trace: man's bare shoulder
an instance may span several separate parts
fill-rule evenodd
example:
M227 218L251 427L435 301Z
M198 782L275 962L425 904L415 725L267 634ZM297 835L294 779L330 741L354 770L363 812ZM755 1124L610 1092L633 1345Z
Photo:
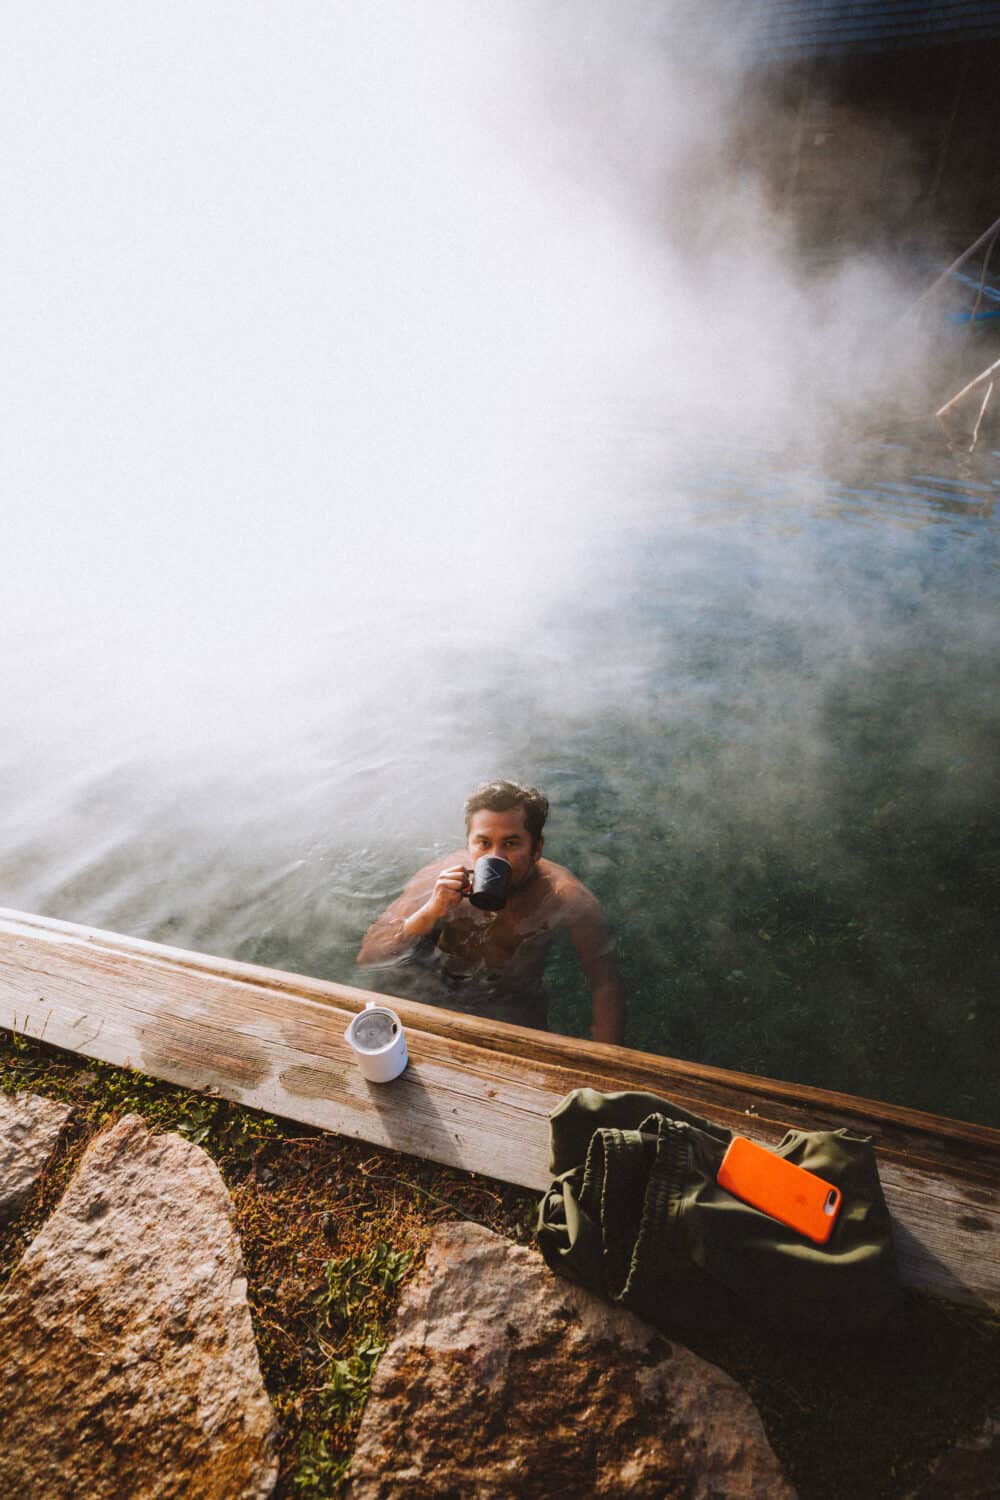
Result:
M600 917L599 903L582 881L569 869L543 857L539 862L539 873L547 884L547 896L558 908L561 914L570 919L591 916Z

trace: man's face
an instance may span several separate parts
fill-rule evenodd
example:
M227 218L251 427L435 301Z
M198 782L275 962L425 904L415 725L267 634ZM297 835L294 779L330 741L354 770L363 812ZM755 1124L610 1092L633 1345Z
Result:
M473 814L470 822L467 843L468 853L473 861L485 855L501 856L511 864L513 875L513 886L517 887L527 879L541 853L543 841L540 837L533 848L532 839L525 826L523 806L504 812L481 810Z

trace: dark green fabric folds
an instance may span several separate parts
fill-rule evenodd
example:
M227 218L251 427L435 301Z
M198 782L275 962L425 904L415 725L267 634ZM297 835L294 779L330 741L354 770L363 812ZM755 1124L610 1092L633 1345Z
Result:
M714 1179L733 1133L653 1095L634 1093L604 1094L586 1088L569 1094L551 1115L551 1166L556 1178L539 1206L538 1242L550 1268L662 1327L717 1327L738 1318L833 1336L875 1324L898 1306L900 1294L888 1214L870 1141L844 1131L788 1132L776 1152L840 1187L844 1199L829 1242L821 1247L728 1193Z

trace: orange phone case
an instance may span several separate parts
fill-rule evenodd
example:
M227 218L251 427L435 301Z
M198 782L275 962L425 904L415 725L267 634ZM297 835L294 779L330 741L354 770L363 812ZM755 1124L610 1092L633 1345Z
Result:
M717 1182L729 1192L819 1244L825 1243L830 1236L841 1202L841 1193L831 1183L743 1137L735 1136L731 1141L717 1175Z

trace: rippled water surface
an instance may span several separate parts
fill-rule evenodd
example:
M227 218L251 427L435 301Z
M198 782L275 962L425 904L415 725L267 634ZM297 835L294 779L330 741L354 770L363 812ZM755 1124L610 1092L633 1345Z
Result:
M335 598L317 599L309 630L289 627L266 662L239 641L205 674L192 673L179 724L177 695L96 629L45 628L6 647L0 851L6 905L334 979L371 983L352 963L363 930L416 866L461 841L461 801L473 784L497 773L539 783L553 802L546 852L581 875L608 910L630 999L629 1043L644 1049L1000 1123L993 1065L1000 1052L995 934L1000 891L1000 529L1000 455L986 450L965 466L940 447L870 443L830 477L808 463L717 447L615 495L563 558L550 596L544 587L546 539L520 534L485 549L475 608L383 595L374 554L371 597L342 617ZM589 1000L570 953L556 953L549 970L556 1027L585 1035ZM656 451L656 433L618 432L618 446ZM198 661L203 642L176 641Z

